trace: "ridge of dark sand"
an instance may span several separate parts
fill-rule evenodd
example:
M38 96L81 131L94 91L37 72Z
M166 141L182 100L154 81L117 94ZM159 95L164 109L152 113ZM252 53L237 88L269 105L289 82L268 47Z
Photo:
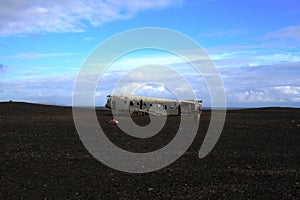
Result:
M228 110L224 129L218 142L210 154L202 160L198 159L198 153L209 124L210 116L209 110L203 112L198 133L193 143L187 152L180 158L169 166L160 170L144 174L132 174L116 171L104 165L93 158L83 146L76 131L72 117L71 107L46 106L37 104L13 103L0 103L0 128L1 160L0 199L53 199L88 199L192 199L206 198L239 199L253 198L284 199L298 199L300 195L300 109L290 108L268 108ZM164 145L171 140L178 125L178 117L169 117L166 126L160 135L149 140L137 140L124 136L117 126L106 123L111 117L108 112L97 110L99 122L109 138L121 147L141 152L156 149ZM148 119L142 117L133 119L139 124L147 123Z

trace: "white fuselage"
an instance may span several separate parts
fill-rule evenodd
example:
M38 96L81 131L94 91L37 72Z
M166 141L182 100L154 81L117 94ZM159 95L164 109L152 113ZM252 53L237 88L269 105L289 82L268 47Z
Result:
M148 113L156 115L175 115L188 114L190 115L201 114L202 108L202 101L184 100L175 100L159 98L147 97L143 96L125 95L108 95L107 98L107 102L105 106L107 108L112 109L116 111L132 114L139 113Z

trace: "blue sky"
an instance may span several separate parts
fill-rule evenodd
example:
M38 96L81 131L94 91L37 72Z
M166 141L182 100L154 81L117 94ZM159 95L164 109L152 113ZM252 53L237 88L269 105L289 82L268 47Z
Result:
M121 1L79 0L63 0L59 1L45 0L1 0L0 8L0 101L21 101L62 105L71 105L74 80L84 61L90 53L98 44L112 36L128 29L147 27L159 27L172 29L187 35L199 43L209 54L220 73L224 83L228 107L290 106L300 107L300 7L300 1L292 0L279 1L275 0L243 0L239 1L231 0L157 0L145 1L125 0ZM138 53L131 56L132 61L149 62L149 58L165 64L173 60L158 51L149 55L142 53ZM96 97L98 105L103 105L106 94L110 92L113 84L117 79L113 71L104 82L105 87L100 87ZM187 75L196 91L198 97L203 99L209 107L210 96L203 84ZM126 71L131 62L121 58L119 71ZM153 87L148 85L152 91L163 95L161 87Z

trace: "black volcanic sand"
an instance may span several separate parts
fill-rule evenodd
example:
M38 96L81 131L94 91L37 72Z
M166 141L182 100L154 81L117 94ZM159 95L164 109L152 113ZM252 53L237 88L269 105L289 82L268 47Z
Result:
M90 155L81 142L74 126L71 108L19 103L0 103L1 183L1 199L137 199L213 199L217 198L226 199L251 199L255 198L272 199L300 199L300 109L284 108L271 108L232 110L228 111L225 126L219 141L209 155L203 159L198 159L198 153L210 120L210 111L204 111L202 115L199 130L194 142L185 154L169 166L157 171L144 174L133 174L117 171L106 166L95 159ZM111 118L109 111L97 111L99 121L109 138L124 149L139 152L146 152L155 150L167 144L174 136L178 127L179 118L175 116L168 118L166 125L159 135L149 139L134 139L122 133L117 126L107 123ZM143 126L149 122L149 117L134 117L135 122Z

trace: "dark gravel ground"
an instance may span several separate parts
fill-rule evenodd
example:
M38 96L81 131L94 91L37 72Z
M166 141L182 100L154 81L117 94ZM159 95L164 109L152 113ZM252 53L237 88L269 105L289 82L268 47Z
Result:
M176 161L167 167L157 171L144 174L131 174L113 170L94 159L83 146L76 131L72 117L72 108L39 105L22 103L0 103L0 129L1 161L0 172L1 176L0 185L1 190L0 199L255 199L300 199L300 109L284 108L271 108L232 110L228 111L224 129L218 142L210 154L203 159L198 159L198 153L208 126L210 118L210 111L203 111L197 136L188 151ZM110 113L99 110L98 115L99 121L109 138L122 148L140 152L152 151L161 147L171 141L178 127L179 117L168 117L167 124L158 136L148 139L133 139L122 133L116 125L112 125L106 122L111 118ZM146 124L150 120L146 117L135 117L136 124Z

